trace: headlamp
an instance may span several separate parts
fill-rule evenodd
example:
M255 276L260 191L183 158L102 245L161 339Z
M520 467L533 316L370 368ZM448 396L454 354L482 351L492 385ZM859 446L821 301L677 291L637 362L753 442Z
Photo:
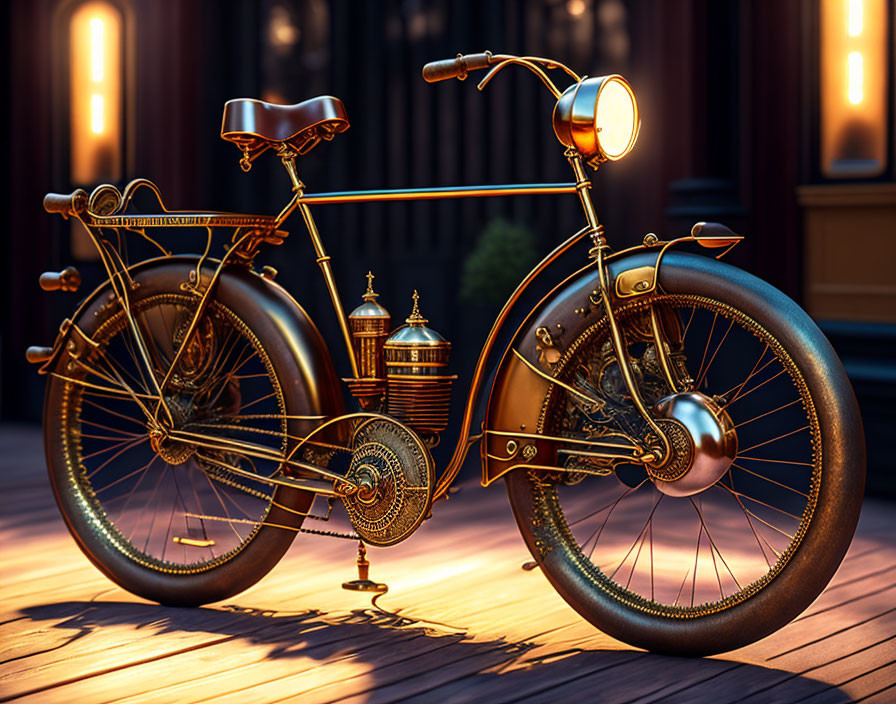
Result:
M595 167L602 162L619 160L631 151L637 138L640 126L638 107L632 88L621 75L609 75L604 77L587 78L571 86L560 97L555 107L553 117L555 133L561 143L578 151L590 165Z

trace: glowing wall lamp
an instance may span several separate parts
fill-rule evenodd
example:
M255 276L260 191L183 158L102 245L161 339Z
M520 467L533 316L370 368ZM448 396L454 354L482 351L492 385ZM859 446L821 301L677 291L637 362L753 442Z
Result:
M71 179L74 184L90 186L102 181L118 181L122 175L122 67L121 44L122 22L119 10L110 3L99 1L86 2L75 9L69 22L70 56L69 100L71 157L70 162Z
M887 49L888 15L887 0L822 0L820 20L820 83L821 173L828 177L870 177L883 173L887 165Z

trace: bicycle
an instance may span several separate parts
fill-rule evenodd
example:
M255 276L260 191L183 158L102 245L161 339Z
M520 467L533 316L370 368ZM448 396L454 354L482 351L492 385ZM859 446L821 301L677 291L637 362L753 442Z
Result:
M242 98L225 104L221 137L239 147L244 172L269 149L280 158L292 185L292 198L275 216L165 209L159 189L146 179L45 197L45 209L84 223L108 276L61 326L53 347L30 347L26 356L48 376L43 426L50 478L62 515L82 551L113 581L135 594L164 604L197 605L228 598L255 583L277 563L298 531L335 534L305 526L305 519L326 520L341 501L360 545L358 578L345 587L381 593L385 587L369 580L364 545L391 546L411 536L451 486L471 446L479 443L483 486L503 478L518 527L536 563L562 597L588 621L618 639L658 652L705 654L737 648L767 635L795 617L822 591L844 556L859 517L864 477L864 440L854 394L833 349L807 314L770 284L718 260L743 238L718 223L697 223L688 235L665 241L649 233L640 245L614 252L598 219L585 169L624 158L636 143L640 122L634 91L622 76L583 77L557 61L484 52L426 64L422 76L432 83L488 68L480 90L509 65L529 69L555 97L553 127L575 178L570 182L308 194L298 174L297 159L349 127L342 101L326 95L288 107ZM347 316L310 206L336 203L541 194L575 194L586 225L553 250L522 280L498 315L475 365L452 458L437 476L431 451L447 428L454 377L449 372L450 343L428 325L415 298L411 315L395 330L369 279L361 305ZM352 376L340 381L329 348L308 315L256 260L258 253L287 239L281 225L296 211L302 216L335 313ZM151 234L158 228L197 228L207 236L202 254L174 254ZM73 267L41 276L44 289L78 290L81 276ZM551 265L578 248L586 255L575 274L554 282ZM126 238L135 236L159 250L158 256L131 263ZM534 282L555 284L533 309L522 309L521 298ZM138 191L158 200L159 213L130 212ZM233 231L221 258L210 255L215 231ZM474 433L477 398L489 394L480 432ZM496 342L516 314L524 318L504 344ZM685 243L712 250L712 257L678 251ZM561 92L551 75L570 81Z

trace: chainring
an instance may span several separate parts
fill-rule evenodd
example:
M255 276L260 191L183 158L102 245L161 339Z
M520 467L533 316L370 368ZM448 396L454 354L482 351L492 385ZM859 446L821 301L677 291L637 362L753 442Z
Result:
M353 482L365 486L366 490L344 497L343 502L353 527L365 542L375 546L391 546L412 535L429 513L434 492L435 474L431 456L417 435L398 422L383 418L366 421L355 433L352 442L353 454L347 477Z

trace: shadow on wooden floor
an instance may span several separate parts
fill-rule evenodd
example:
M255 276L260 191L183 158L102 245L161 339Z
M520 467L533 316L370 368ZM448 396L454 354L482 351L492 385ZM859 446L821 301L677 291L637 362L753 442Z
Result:
M788 672L729 660L678 658L633 651L583 649L575 647L539 655L535 643L478 639L446 624L429 624L372 607L333 615L314 610L291 612L248 609L234 605L212 608L176 608L137 603L94 601L70 601L21 609L18 616L39 628L43 624L72 633L46 651L63 649L95 631L114 626L125 626L154 635L199 634L210 637L205 643L237 650L243 647L266 648L266 658L273 660L295 658L298 666L283 677L283 692L296 697L309 682L296 681L292 690L290 680L321 663L345 660L370 665L363 688L353 690L354 696L374 689L381 698L390 686L405 688L417 677L426 677L443 668L448 671L473 658L489 665L488 669L458 681L447 676L445 684L412 695L428 701L481 701L492 693L518 692L528 701L556 701L585 696L592 701L622 702L650 698L651 693L661 693L662 702L676 702L676 683L682 683L682 701L695 702L694 693L684 694L697 680L704 683L696 700L712 701L710 681L725 672L728 686L733 670L739 670L736 679L750 680L753 696L768 682L767 702L778 701L775 690L787 679L786 701L793 702L823 694L825 702L853 701L832 685ZM401 668L407 674L395 684L393 668ZM4 659L7 663L16 659L14 646ZM35 695L45 688L39 687L22 694ZM36 653L30 649L20 657L33 657ZM81 680L76 674L66 684ZM55 681L46 688L60 686Z

